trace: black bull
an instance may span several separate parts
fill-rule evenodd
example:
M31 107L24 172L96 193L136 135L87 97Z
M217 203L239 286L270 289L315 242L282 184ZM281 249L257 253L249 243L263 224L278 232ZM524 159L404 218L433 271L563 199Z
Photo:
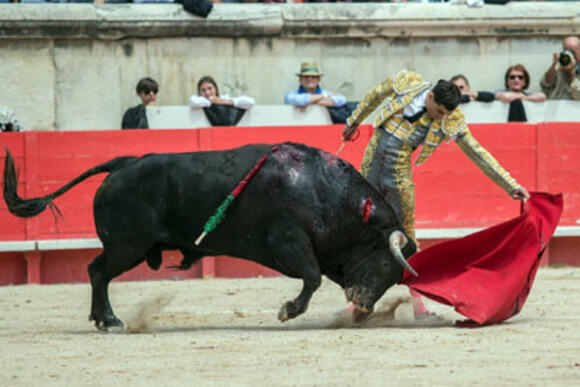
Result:
M17 180L13 158L7 150L4 177L4 197L9 210L17 216L28 217L41 213L54 199L90 176L105 172L110 173L97 190L94 200L94 218L98 235L104 248L88 267L92 289L91 318L99 329L109 331L119 330L123 325L113 312L108 295L108 284L114 278L145 261L153 269L160 268L163 250L179 250L184 254L179 269L187 269L203 256L228 255L254 261L291 277L303 279L303 288L297 298L284 304L277 317L283 322L304 312L314 291L320 286L322 273L342 287L348 300L352 301L363 316L371 312L376 301L392 286L402 278L403 265L410 268L405 260L417 250L414 243L404 235L400 221L389 204L351 165L328 153L305 145L284 143L273 153L271 145L250 145L231 150L174 154L151 154L140 157L120 157L91 168L53 193L40 198L22 199L17 194ZM230 206L223 221L197 246L193 243L202 230L205 222L264 154L269 157L241 194Z

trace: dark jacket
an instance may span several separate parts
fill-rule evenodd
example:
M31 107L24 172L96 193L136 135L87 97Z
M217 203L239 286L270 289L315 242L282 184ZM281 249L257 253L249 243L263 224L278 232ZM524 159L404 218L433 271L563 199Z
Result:
M130 108L124 113L121 125L122 129L149 129L146 113L146 106L142 104L137 105L137 106Z

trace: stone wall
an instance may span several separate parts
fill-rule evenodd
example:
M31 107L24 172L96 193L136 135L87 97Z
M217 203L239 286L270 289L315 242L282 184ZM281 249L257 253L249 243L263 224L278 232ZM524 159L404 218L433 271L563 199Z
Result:
M159 105L185 105L202 75L213 75L218 82L222 94L253 96L259 104L281 104L283 93L297 86L296 73L302 60L316 60L325 74L322 85L326 88L344 93L351 100L359 100L370 87L402 68L414 69L432 81L459 73L467 75L475 89L502 89L504 72L509 65L520 62L526 65L532 77L531 91L537 91L541 73L550 65L552 53L560 49L562 36L580 33L580 9L577 2L518 2L501 6L487 5L482 8L470 8L460 4L385 4L381 3L331 4L217 4L207 19L192 16L173 4L108 5L76 4L0 4L0 83L3 87L0 103L12 106L25 129L63 130L117 129L125 108L139 103L134 90L136 82L143 76L151 76L160 83Z

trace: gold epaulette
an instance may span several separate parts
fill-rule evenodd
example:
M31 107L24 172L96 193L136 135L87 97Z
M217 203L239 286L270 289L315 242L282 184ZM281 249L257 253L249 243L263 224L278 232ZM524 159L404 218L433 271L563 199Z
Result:
M385 126L388 120L392 118L394 114L400 111L406 106L419 94L431 86L429 82L424 81L420 75L411 71L406 70L402 70L393 78L392 87L394 93L389 97L388 102L376 118L374 123L374 127Z
M444 118L441 127L441 129L445 135L449 138L454 139L461 133L467 129L467 125L465 117L461 109L458 106L452 113Z
M397 95L406 94L424 87L425 85L430 83L424 81L422 77L418 74L414 72L407 70L402 70L393 78L393 89Z

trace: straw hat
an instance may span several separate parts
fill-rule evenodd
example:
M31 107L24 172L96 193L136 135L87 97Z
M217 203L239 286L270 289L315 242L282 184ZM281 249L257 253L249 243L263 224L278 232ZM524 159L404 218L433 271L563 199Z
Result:
M302 62L300 68L300 72L295 75L299 76L320 76L324 75L320 71L316 62Z

